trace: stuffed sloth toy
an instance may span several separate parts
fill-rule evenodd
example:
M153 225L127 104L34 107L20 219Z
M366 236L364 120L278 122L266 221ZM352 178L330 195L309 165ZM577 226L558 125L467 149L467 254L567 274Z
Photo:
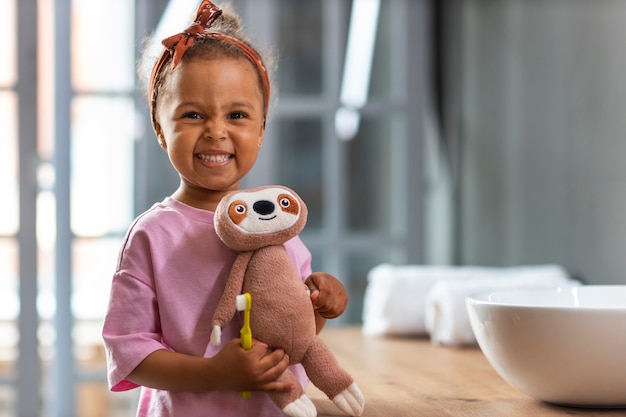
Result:
M234 317L236 309L236 296L242 293L250 293L252 300L250 323L254 338L267 344L272 348L281 348L288 354L291 364L301 363L312 383L327 395L346 414L360 416L365 405L363 395L349 374L339 366L333 354L317 336L314 313L307 286L301 280L283 244L300 233L306 223L307 209L303 201L294 191L282 186L266 186L232 192L223 198L216 209L214 220L217 234L228 247L240 252L233 265L226 287L213 317L211 342L215 347L221 344L221 328ZM286 414L292 417L315 417L318 411L288 368L278 380L290 383L298 388L287 392L269 392L269 397Z

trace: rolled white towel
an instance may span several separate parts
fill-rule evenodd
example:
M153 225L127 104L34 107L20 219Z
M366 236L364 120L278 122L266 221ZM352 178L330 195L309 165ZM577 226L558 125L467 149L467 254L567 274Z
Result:
M426 296L438 277L431 267L415 265L396 266L389 264L381 264L370 270L368 274L368 284L365 291L362 316L363 322L363 332L368 335L426 335L424 317Z
M409 335L420 336L428 334L425 324L426 303L428 294L436 283L452 280L463 280L481 276L487 268L432 265L394 265L385 263L372 268L368 274L368 284L365 291L362 316L364 333L368 335Z
M580 285L581 283L570 278L564 269L556 265L544 265L503 268L490 268L466 267L466 277L461 279L443 280L434 284L427 295L425 317L425 327L433 343L451 346L475 345L476 341L470 324L466 306L466 299L469 295L480 292L501 289L529 287L548 287Z

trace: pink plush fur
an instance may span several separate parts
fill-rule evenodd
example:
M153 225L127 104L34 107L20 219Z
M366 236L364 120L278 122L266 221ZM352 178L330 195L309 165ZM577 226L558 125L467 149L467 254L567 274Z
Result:
M332 399L343 412L352 415L361 415L364 405L363 396L350 375L340 367L333 354L317 336L314 313L307 287L301 280L283 244L302 231L306 222L307 212L306 205L294 191L282 186L268 186L233 192L222 199L215 213L215 226L218 236L230 247L240 252L232 268L229 280L213 318L213 332L211 340L214 345L219 345L223 326L231 320L236 310L236 295L247 292L252 296L251 327L254 338L268 344L272 348L282 348L289 356L291 364L301 363L312 383ZM318 414L291 371L287 370L280 379L293 382L299 389L284 393L269 393L270 398L287 414L293 417L312 417Z

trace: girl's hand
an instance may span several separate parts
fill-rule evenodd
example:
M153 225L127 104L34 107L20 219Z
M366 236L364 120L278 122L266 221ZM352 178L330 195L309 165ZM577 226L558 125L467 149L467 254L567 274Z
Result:
M241 391L287 391L293 389L293 385L275 381L282 375L289 365L289 357L280 349L269 351L267 345L254 339L251 350L244 350L240 345L240 339L236 338L229 341L215 357L214 365L218 368L216 372L222 381L222 388Z
M348 296L345 288L338 279L328 273L320 272L314 272L306 279L305 283L311 291L311 299L314 309L318 315L325 319L332 319L340 316L346 309L348 302Z
M277 378L282 375L289 365L289 357L281 350L269 351L266 344L254 340L251 350L244 350L240 345L240 339L234 339L227 342L221 351L211 358L198 357L163 349L157 350L149 355L128 375L127 380L143 386L164 390L179 392L203 392L215 390L259 391L287 391L294 388L292 384L277 382Z

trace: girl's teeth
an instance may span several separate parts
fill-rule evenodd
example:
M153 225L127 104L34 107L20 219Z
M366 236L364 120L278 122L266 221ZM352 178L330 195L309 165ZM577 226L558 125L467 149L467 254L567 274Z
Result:
M206 162L210 162L215 163L224 162L229 159L230 159L230 155L206 155L198 154L197 157L203 161Z

